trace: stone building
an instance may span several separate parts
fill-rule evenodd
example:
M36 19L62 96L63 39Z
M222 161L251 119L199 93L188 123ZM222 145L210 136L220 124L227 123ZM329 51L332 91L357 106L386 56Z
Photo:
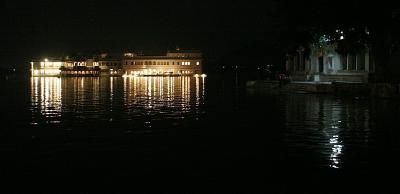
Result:
M94 65L99 67L102 75L119 75L123 74L124 70L123 71L121 62L122 58L122 55L117 54L113 54L103 53L102 54L94 56Z
M306 48L301 46L297 48L297 50L287 55L286 62L286 70L293 81L319 81L334 82L332 81L341 82L368 82L368 79L371 73L375 72L374 64L370 53L370 49L365 45L365 49L360 50L355 53L341 54L337 52L337 44L326 44L322 46L317 44L312 44Z
M123 68L128 75L187 75L202 74L202 53L198 51L190 50L175 50L173 51L167 51L166 55L160 56L153 56L139 55L135 53L125 53L124 57L122 61Z
M100 72L98 68L93 59L63 59L65 60L59 59L47 59L47 58L43 60L31 62L31 75L34 76L98 76Z
M164 56L146 56L139 53L111 54L103 53L90 58L78 58L72 59L68 58L64 59L46 59L39 61L31 62L31 70L32 76L97 76L101 75L120 76L124 74L129 75L143 76L154 75L189 75L202 74L202 53L194 50L176 50L172 51L168 51Z
M31 65L31 75L34 76L59 76L61 72L61 67L64 66L64 62L60 59L47 59L47 58L41 61L35 61L30 63Z

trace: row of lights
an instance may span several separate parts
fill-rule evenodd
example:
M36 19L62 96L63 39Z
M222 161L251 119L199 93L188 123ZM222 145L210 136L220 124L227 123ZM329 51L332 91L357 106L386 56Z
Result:
M126 78L127 77L138 77L138 75L136 74L127 74L125 73L122 77ZM208 76L205 74L195 74L194 77L200 77L204 78Z

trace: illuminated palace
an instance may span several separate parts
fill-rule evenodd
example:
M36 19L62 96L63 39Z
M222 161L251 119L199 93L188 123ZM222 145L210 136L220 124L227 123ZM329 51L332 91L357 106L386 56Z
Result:
M123 68L128 75L187 75L202 74L202 56L201 52L197 51L185 51L177 50L175 51L168 51L165 56L152 56L138 55L134 53L126 53L122 61Z
M98 76L102 75L117 76L142 76L165 75L169 76L176 75L191 75L202 74L202 54L200 51L190 50L178 50L168 51L166 55L158 56L149 56L138 53L110 54L104 53L88 58L76 58L72 59L68 57L61 59L44 59L40 61L31 62L31 70L32 76Z

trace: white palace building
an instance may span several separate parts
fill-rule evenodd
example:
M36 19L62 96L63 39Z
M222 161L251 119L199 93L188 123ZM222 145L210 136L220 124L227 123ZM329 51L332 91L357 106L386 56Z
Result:
M31 62L31 72L32 76L98 76L102 75L121 76L168 76L191 75L200 75L203 73L202 68L202 54L200 51L192 50L178 50L168 51L165 55L157 56L151 56L139 54L134 52L114 55L105 53L88 58L72 59L67 57L64 59L46 59Z

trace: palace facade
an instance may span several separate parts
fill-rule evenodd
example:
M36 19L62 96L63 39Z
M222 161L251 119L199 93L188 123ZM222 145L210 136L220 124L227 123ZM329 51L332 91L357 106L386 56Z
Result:
M187 75L202 74L202 56L201 52L197 51L178 51L168 51L165 56L148 56L138 55L134 53L126 53L123 60L122 59L123 68L128 75Z
M374 65L372 62L370 53L368 49L351 54L339 54L336 50L335 44L322 49L315 47L310 47L307 55L304 47L299 47L295 53L288 54L286 60L286 70L294 81L321 81L330 82L334 81L339 82L361 82L363 83L368 82L369 75L374 72Z
M157 56L149 56L138 53L110 54L104 53L88 58L71 59L67 57L64 59L43 59L45 60L31 62L31 72L32 76L98 76L103 75L116 76L120 76L124 75L129 76L134 76L179 75L191 75L202 74L202 54L200 51L190 50L178 50L168 51L165 55Z

